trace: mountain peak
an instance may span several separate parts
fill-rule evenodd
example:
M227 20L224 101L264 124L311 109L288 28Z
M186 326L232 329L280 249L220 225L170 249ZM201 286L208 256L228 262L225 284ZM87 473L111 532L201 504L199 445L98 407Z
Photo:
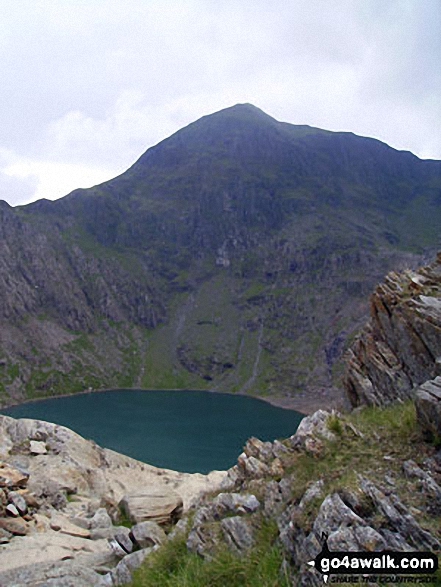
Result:
M203 117L195 122L206 121L207 119L226 120L233 120L236 122L252 122L256 123L264 121L273 123L277 121L272 117L259 108L249 103L239 103Z

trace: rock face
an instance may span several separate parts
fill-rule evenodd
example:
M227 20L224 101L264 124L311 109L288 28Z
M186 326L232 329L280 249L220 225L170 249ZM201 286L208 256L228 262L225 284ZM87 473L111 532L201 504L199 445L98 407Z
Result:
M441 373L441 252L434 263L415 271L406 271L400 274L394 273L389 274L385 282L377 287L371 299L371 319L348 353L348 361L344 384L346 391L353 406L364 404L373 405L383 405L411 397L416 387L428 380L433 379Z
M118 525L122 515L118 504L127 502L128 512L135 523L144 519L157 520L169 529L198 496L207 491L219 489L227 473L214 472L207 475L179 473L153 467L103 448L62 426L34 420L18 420L0 415L0 585L13 585L17 587L36 585L97 587L101 585L120 585L123 577L126 583L137 560L138 563L165 539L164 531L153 522L143 522L130 529ZM120 560L133 551L133 558L121 565Z
M437 440L441 439L441 377L437 376L434 380L426 382L417 389L415 402L418 419L423 430L428 438L432 440Z

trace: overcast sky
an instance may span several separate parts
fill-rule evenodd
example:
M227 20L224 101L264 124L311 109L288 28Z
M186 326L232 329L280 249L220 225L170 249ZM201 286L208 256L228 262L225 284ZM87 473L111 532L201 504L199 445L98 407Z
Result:
M441 0L214 0L0 0L0 198L14 205L42 198L56 199L79 187L88 187L120 174L147 149L199 117L240 102L251 102L279 120L375 137L398 149L410 150L421 158L441 158Z

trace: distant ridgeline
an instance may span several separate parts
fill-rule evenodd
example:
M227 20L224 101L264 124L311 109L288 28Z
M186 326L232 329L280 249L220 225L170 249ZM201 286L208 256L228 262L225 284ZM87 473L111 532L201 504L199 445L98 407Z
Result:
M368 294L389 270L417 265L437 249L441 219L441 161L422 161L410 153L397 151L374 139L278 122L252 105L238 105L198 120L149 150L124 174L90 190L77 190L54 203L44 200L15 209L0 201L0 403L106 386L163 389L206 389L263 394L294 394L302 388L311 392L332 388L341 375L340 358L366 316Z

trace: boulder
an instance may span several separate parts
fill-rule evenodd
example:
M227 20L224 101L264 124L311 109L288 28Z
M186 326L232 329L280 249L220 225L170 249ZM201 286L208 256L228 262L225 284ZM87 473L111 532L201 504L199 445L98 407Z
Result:
M29 527L27 523L21 518L0 518L0 530L5 530L10 533L17 536L23 536L27 534Z
M415 404L418 422L423 432L428 439L441 439L441 376L437 376L434 380L424 382L416 391L415 396Z
M125 556L111 573L112 581L111 585L126 585L132 581L132 574L143 562L148 555L153 552L153 548L147 548Z
M117 531L114 535L114 539L127 554L131 553L134 547L134 543L131 538L130 530L127 528L125 528L124 531Z
M90 529L105 528L110 528L112 525L112 520L105 508L99 508L90 520L89 525Z
M23 516L27 514L27 505L26 501L23 496L16 492L12 491L10 491L8 496L10 503L15 506L16 509L21 516Z
M38 441L32 440L30 442L30 453L34 455L43 455L47 454L47 450L46 443L42 441Z
M150 521L145 521L133 526L130 533L130 537L133 542L142 549L162 544L166 539L166 534L160 526L154 522Z
M28 508L35 508L35 509L39 508L41 504L37 498L31 493L27 490L19 490L16 492L23 497L25 501Z
M180 496L172 490L165 487L151 487L137 493L125 495L119 504L122 511L129 517L132 522L137 523L150 520L162 525L168 525L176 523L182 515L183 507L183 502Z

